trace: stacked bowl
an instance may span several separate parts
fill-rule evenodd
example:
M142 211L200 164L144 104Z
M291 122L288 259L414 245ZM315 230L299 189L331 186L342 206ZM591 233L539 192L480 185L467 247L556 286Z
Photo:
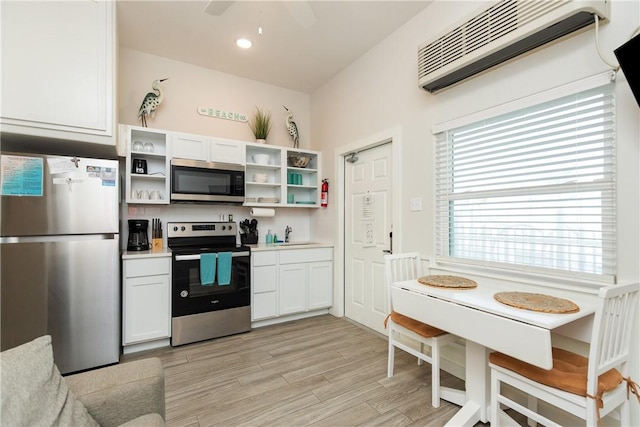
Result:
M268 179L268 175L264 173L254 173L253 176L253 181L257 183L266 183Z
M270 156L267 154L255 154L253 155L252 156L253 162L256 164L265 165L269 165L270 163Z

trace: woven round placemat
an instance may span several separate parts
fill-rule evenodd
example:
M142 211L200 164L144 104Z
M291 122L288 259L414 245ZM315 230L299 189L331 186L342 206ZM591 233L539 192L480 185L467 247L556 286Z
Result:
M556 297L542 294L522 292L500 292L493 295L495 299L501 303L518 308L523 309L540 312L553 313L559 314L574 313L579 311L579 307L571 301Z
M427 276L423 276L418 278L418 282L425 285L429 286L445 288L464 289L471 289L477 287L477 282L463 277L448 275L429 275Z

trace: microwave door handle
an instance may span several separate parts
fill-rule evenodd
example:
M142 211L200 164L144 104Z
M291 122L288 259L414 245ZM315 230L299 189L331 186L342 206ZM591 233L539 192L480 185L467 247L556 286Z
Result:
M199 260L200 258L200 254L195 254L191 255L176 255L175 258L176 261L180 261ZM247 251L243 251L245 252L236 252L232 253L232 257L249 256L251 252Z

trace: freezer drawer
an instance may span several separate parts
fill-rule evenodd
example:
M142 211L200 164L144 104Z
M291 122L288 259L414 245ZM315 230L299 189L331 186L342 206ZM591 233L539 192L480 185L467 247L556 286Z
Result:
M41 241L18 241L8 244L4 238L1 247L1 350L11 348L45 334L52 335L54 360L63 374L118 362L120 350L120 335L119 240L117 234L91 237L85 236L61 238L45 238Z

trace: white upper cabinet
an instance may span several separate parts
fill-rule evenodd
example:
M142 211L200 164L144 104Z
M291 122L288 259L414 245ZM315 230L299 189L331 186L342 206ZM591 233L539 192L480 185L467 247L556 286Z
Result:
M211 161L238 164L245 164L245 147L244 142L228 140L217 138L211 138L210 155Z
M3 132L115 145L115 10L115 2L82 0L65 2L0 1L1 37L2 41L1 58L2 63L0 117Z
M208 161L210 141L211 137L182 133L173 133L172 138L172 150L174 158Z
M197 160L212 162L218 162L238 164L244 164L244 143L241 141L229 140L199 135L180 133L173 133L173 157L177 158Z
M278 206L282 201L282 147L263 144L246 143L245 201L245 205L252 206L263 205Z
M245 206L269 206L306 207L315 208L320 207L320 165L321 157L319 152L307 150L293 150L280 146L251 143L246 143L246 165Z
M180 159L237 164L245 167L245 206L316 208L320 207L321 169L321 152L307 150L291 149L281 146L267 145L209 136L122 125L119 148L121 155L127 156L127 194L126 199L127 203L149 204L169 204L170 176L170 167L171 159ZM134 198L135 194L145 191L151 192L157 190L162 194L161 199L152 200ZM137 140L144 148L144 143L156 144L157 148L154 152L136 150L134 144ZM136 173L133 166L135 160L143 160L149 170L145 173Z
M150 128L126 125L120 125L120 141L126 148L125 200L129 204L170 204L170 161L171 157L170 138L169 134L164 131Z

